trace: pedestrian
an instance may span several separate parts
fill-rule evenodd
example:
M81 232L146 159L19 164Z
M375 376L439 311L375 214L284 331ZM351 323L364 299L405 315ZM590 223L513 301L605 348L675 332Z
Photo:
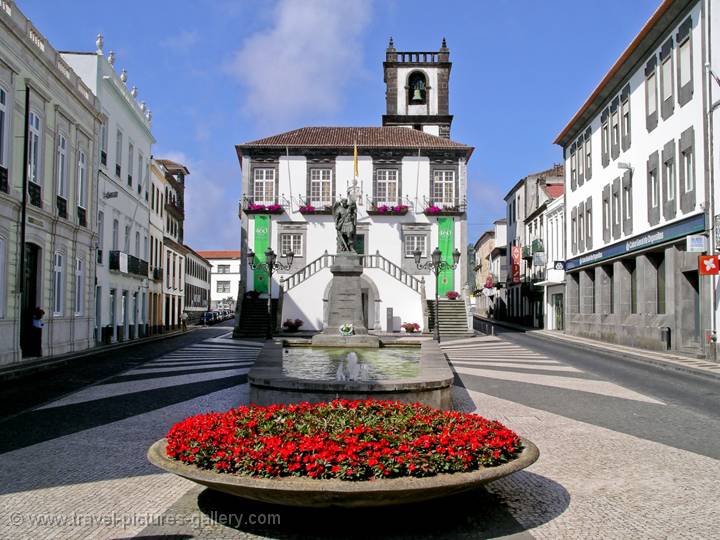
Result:
M39 357L42 356L42 330L44 323L42 320L45 312L39 307L37 307L33 310L32 317L31 335L29 356Z
M187 312L183 312L181 318L182 325L182 329L183 331L187 331L187 321L189 317L188 316Z

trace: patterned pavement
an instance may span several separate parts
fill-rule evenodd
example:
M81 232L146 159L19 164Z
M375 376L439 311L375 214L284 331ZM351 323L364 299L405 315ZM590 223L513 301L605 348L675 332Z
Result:
M532 468L496 482L482 490L426 504L375 510L319 510L289 509L245 501L215 493L153 468L144 457L149 444L163 436L171 424L195 413L226 409L247 402L246 375L262 344L258 340L235 341L227 334L216 337L198 337L198 341L0 424L0 538L368 538L718 538L720 506L716 492L720 481L720 443L711 434L720 430L719 418L695 414L672 402L608 380L551 357L496 337L468 338L442 344L457 376L454 394L456 407L500 420L538 445L542 456Z

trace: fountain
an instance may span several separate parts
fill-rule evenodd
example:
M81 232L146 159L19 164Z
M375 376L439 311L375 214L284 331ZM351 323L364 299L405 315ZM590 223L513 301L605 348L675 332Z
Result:
M354 250L357 221L357 206L355 196L357 181L354 180L347 196L333 206L333 214L337 235L337 254L330 270L333 275L330 289L327 327L309 341L298 340L268 340L249 374L251 402L262 405L308 401L312 402L327 401L339 397L349 399L388 399L406 402L419 402L439 408L450 409L453 374L438 344L430 340L417 340L391 345L382 343L378 336L370 335L363 321L360 280L363 272L362 257Z

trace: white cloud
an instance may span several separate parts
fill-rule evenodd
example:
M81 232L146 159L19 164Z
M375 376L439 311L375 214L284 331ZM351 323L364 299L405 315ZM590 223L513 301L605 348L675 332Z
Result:
M199 35L197 31L188 31L186 30L173 35L162 40L160 43L161 47L183 52L188 50L199 42Z
M186 177L185 204L184 242L195 250L210 249L240 249L240 227L238 215L238 203L240 196L239 165L235 162L222 162L213 161L209 163L201 160L193 160L181 151L157 152L157 158L169 159L185 165L190 170L190 175Z
M371 0L356 0L352 2L338 2L334 0L279 0L274 7L269 28L264 28L249 36L235 54L227 69L246 89L244 111L269 129L297 127L297 121L329 117L340 109L345 87L360 73L362 50L361 37L370 19Z

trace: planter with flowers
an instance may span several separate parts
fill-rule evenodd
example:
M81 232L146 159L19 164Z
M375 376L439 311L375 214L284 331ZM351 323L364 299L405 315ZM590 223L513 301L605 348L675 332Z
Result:
M352 323L344 323L339 329L339 333L343 336L345 337L350 336L354 334L354 327Z
M150 462L165 470L223 492L265 502L297 506L381 506L427 500L468 490L525 468L537 460L539 453L535 446L501 424L474 414L439 410L424 405L372 400L337 400L323 403L240 407L223 413L211 412L188 418L174 425L165 438L152 445L148 452Z
M304 204L299 207L299 212L304 215L327 215L332 214L332 208L329 206L320 207L316 207L310 204Z
M299 319L287 319L282 325L285 330L289 332L297 332L299 328L303 325L303 321Z
M431 217L448 216L460 216L465 214L465 208L458 206L440 206L433 204L431 204L424 209L423 213L427 216Z
M398 215L404 215L408 213L409 207L406 205L401 204L395 205L387 205L383 204L383 205L369 207L367 211L368 215L376 215L381 216L385 215L389 216Z
M416 333L420 332L420 325L417 323L404 323L400 326L405 330L406 333Z
M454 291L448 291L445 296L450 300L456 300L460 295L458 292Z
M244 211L247 215L256 214L282 214L284 210L281 204L272 204L268 205L260 204L249 203L245 206Z

